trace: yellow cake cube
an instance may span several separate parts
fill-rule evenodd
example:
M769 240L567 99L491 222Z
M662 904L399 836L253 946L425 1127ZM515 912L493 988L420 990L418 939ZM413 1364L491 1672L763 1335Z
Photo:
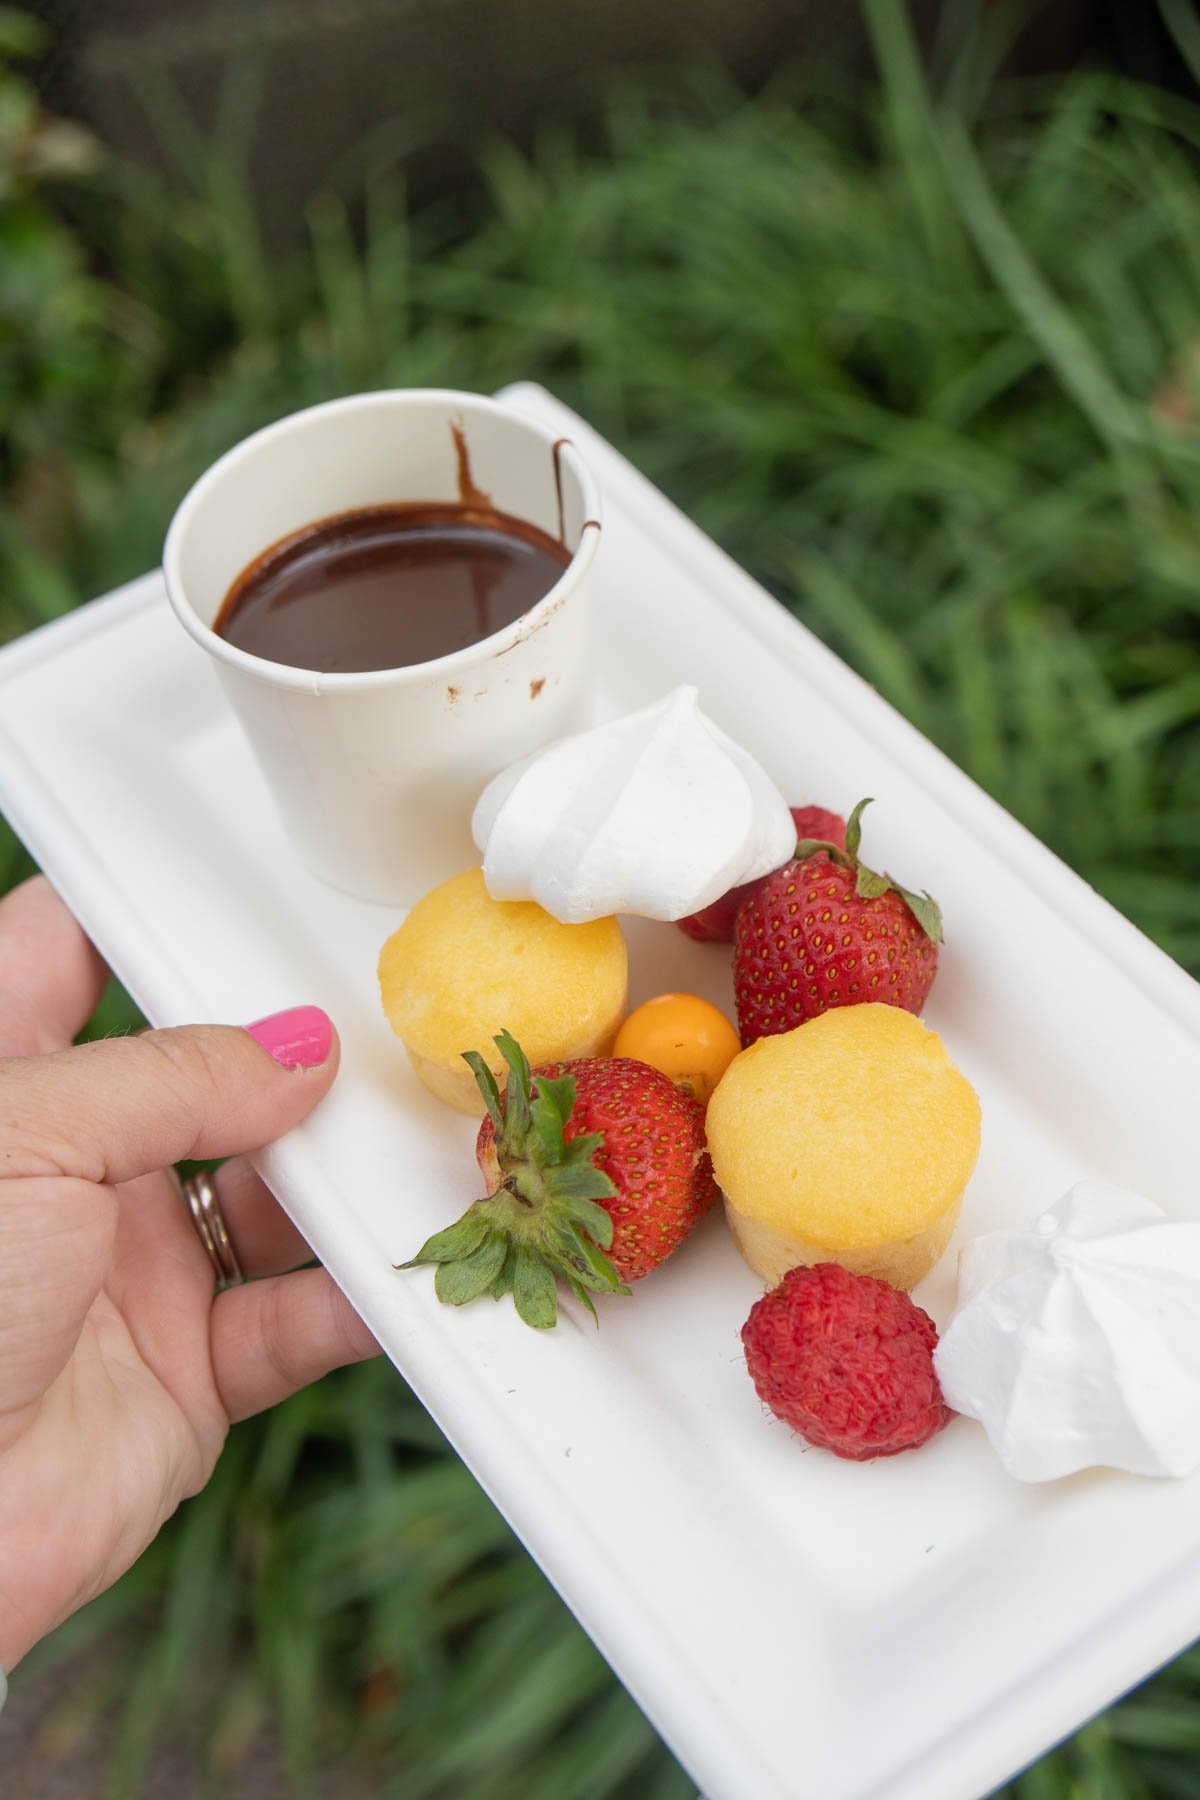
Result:
M708 1143L731 1230L745 1259L772 1286L794 1266L829 1261L908 1289L924 1276L947 1246L980 1147L980 1106L973 1087L951 1061L940 1038L907 1011L883 1004L859 1004L830 1010L787 1033L761 1038L733 1060L708 1105Z
M562 924L534 902L495 901L486 889L481 868L471 868L424 895L381 951L378 971L384 1013L406 1048L417 1074L436 1095L462 1111L481 1115L484 1106L462 1051L477 1050L503 1081L505 1066L492 1039L505 1028L515 1036L533 1065L608 1053L627 1006L627 952L618 921L610 917L579 925Z

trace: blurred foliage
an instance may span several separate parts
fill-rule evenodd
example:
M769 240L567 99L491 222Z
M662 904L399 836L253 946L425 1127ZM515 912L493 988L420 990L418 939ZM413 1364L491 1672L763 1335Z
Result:
M116 1800L139 1794L156 1737L165 1732L191 1748L222 1790L261 1732L275 1733L295 1795L370 1794L382 1800L446 1800L467 1794L509 1800L691 1800L695 1788L660 1748L653 1733L391 1366L375 1363L333 1375L268 1416L233 1431L213 1479L119 1585L33 1653L33 1679L55 1679L66 1691L42 1737L63 1750L116 1719L104 1793ZM80 1655L99 1641L104 1657Z
M1052 83L996 83L1014 8L948 7L926 72L918 61L900 0L863 0L880 79L865 90L808 70L748 100L713 71L615 84L600 146L548 131L530 156L496 143L478 192L410 216L401 166L370 166L360 186L313 197L305 252L275 264L263 254L251 168L259 70L252 60L230 66L214 133L203 137L164 77L136 91L171 163L167 180L107 162L85 138L42 116L13 59L34 46L28 22L0 13L0 456L12 502L0 523L0 635L12 635L153 564L174 502L212 457L254 427L298 406L368 386L440 384L490 389L513 377L539 377L595 424L961 765L1182 962L1200 968L1200 106L1093 70ZM691 1788L391 1370L352 1370L234 1433L216 1478L121 1585L47 1643L29 1665L65 1681L61 1733L117 1719L110 1793L132 1795L158 1732L188 1730L219 1787L261 1730L277 1731L298 1794L318 1790L336 1758L351 1756L372 1793L666 1800ZM1198 1792L1200 1660L1193 1652L1006 1790L1021 1800L1103 1800ZM1200 39L1189 7L1163 0L1163 16L1200 76ZM21 873L23 853L0 836L0 886ZM102 1663L70 1659L103 1636Z

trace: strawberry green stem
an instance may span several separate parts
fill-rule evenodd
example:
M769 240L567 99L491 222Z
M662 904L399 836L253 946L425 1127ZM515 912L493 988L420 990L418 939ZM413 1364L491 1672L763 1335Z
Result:
M503 1031L495 1040L509 1069L503 1102L493 1073L477 1052L463 1053L475 1076L493 1126L501 1179L495 1193L475 1202L456 1223L430 1237L415 1257L398 1268L437 1264L435 1290L440 1301L459 1306L488 1293L496 1300L511 1292L518 1313L527 1324L540 1329L552 1327L557 1320L557 1281L563 1281L596 1317L591 1293L629 1293L608 1255L613 1235L613 1218L598 1201L616 1196L615 1184L593 1161L604 1140L600 1134L579 1134L568 1142L564 1133L575 1103L575 1079L536 1077L512 1034Z
M807 839L798 842L794 853L795 859L802 862L820 853L826 854L830 860L855 872L855 891L861 898L876 898L889 891L897 893L909 908L919 926L935 945L944 941L942 914L935 900L926 892L916 893L902 886L886 873L876 873L861 861L858 854L861 838L861 817L866 807L873 803L869 797L857 802L847 822L845 851L828 841Z

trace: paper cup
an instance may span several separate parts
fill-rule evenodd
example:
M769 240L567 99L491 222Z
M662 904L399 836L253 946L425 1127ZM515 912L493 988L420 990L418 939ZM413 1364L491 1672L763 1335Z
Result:
M373 392L319 405L270 425L227 453L191 488L174 517L164 547L164 572L170 603L187 632L210 655L268 782L295 854L314 874L359 898L407 906L442 880L479 859L468 829L474 801L494 773L581 724L589 657L588 574L599 539L600 502L594 482L574 448L516 411L480 396L445 390ZM471 482L495 507L562 539L573 558L544 598L519 620L467 648L426 663L380 671L325 674L267 661L234 646L211 629L232 583L261 552L293 533L340 512L392 503L458 501L463 495L455 429L467 447Z

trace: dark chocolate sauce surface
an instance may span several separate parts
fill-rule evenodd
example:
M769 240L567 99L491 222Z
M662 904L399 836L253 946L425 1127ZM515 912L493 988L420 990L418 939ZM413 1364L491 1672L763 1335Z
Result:
M271 547L238 577L221 606L213 628L230 643L260 658L322 673L364 672L419 664L470 646L518 619L546 596L572 558L563 544L532 525L479 504L419 503L356 510L322 520Z

